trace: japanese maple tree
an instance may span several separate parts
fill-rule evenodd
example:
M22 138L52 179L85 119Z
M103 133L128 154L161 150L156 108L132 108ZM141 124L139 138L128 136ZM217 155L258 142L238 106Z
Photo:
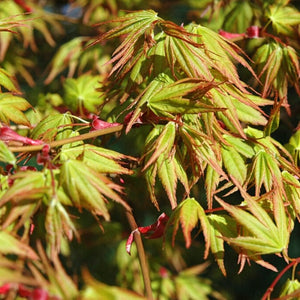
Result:
M148 6L142 1L73 0L64 8L65 14L55 12L55 1L50 1L47 10L37 1L5 1L0 2L0 162L0 209L1 213L0 248L0 294L8 297L38 299L225 299L224 293L234 293L224 287L218 289L216 280L204 276L210 262L225 277L232 272L225 260L234 258L238 266L236 273L249 272L248 263L254 262L271 274L265 283L265 293L257 296L269 300L274 291L283 299L300 297L300 286L296 270L300 257L290 252L297 240L291 237L299 227L300 203L299 55L300 49L300 11L296 1L280 0L256 1L181 1L189 11L183 24L177 23L167 11L172 8L172 1L158 1ZM277 283L288 274L286 282Z

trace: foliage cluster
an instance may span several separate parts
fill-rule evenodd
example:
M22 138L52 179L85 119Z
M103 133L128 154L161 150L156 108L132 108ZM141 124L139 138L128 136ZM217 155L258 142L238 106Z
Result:
M146 5L145 1L75 0L61 7L54 1L46 1L46 7L37 1L3 0L0 4L0 211L1 215L0 248L0 295L18 299L200 299L230 299L234 295L225 287L217 288L215 282L204 277L210 260L225 277L232 272L225 261L235 251L240 273L251 260L271 273L280 271L271 258L280 256L282 270L273 282L266 282L264 295L255 295L267 300L280 278L292 267L294 272L277 291L279 297L299 297L300 285L295 272L300 257L292 257L289 250L294 247L292 236L298 226L300 211L300 113L299 96L300 13L296 1L282 0L228 1L157 1ZM183 25L177 25L170 12L186 7ZM153 241L145 241L145 255L141 238L144 234ZM164 212L159 218L157 211Z

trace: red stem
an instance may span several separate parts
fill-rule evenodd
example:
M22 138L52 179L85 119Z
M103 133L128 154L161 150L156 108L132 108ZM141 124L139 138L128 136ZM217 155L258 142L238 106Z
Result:
M269 287L265 293L262 298L262 300L266 300L269 297L273 290L275 286L286 271L296 264L298 264L300 261L300 257L299 257L294 260L288 265L280 272L272 283Z

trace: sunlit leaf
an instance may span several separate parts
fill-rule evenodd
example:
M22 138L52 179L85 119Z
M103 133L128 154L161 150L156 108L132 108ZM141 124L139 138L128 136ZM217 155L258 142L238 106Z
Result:
M147 145L147 141L146 144L146 153L147 153L151 152L151 156L149 158L145 163L143 170L147 169L148 167L158 159L160 155L163 155L165 159L166 158L168 157L173 146L175 137L175 123L170 121L167 125L166 124L158 137L158 138Z
M280 253L287 247L288 236L281 234L282 229L277 227L267 213L256 201L249 198L247 200L251 214L240 208L235 207L226 203L217 197L217 200L222 206L226 210L237 220L237 222L247 229L253 236L240 236L233 238L227 238L223 237L229 244L240 247L258 254ZM286 223L284 227L288 227Z
M173 236L173 243L180 223L185 241L186 248L190 248L192 241L191 232L198 224L200 221L206 243L204 256L207 257L210 244L210 234L209 223L206 215L203 209L199 203L193 198L187 198L176 207L171 216L168 224L174 223Z
M31 171L22 171L24 172L19 172L12 176L11 177L14 181L12 185L1 198L0 202L3 206L7 201L12 201L16 203L22 201L29 201L41 199L45 193L49 192L49 186L47 186L45 180L43 172Z
M247 168L244 160L238 152L234 147L228 147L224 146L221 151L222 153L222 157L223 163L229 175L233 176L242 186L247 176Z
M4 87L7 90L11 92L17 92L18 90L12 78L8 72L2 68L0 68L0 86Z
M177 185L177 177L176 175L174 161L172 157L166 158L162 156L160 156L157 161L158 175L161 181L163 186L167 193L169 200L170 200L172 209L174 209L177 205L176 191Z
M23 112L24 111L30 108L31 106L25 99L17 96L15 96L9 93L4 93L0 94L0 120L8 125L10 121L12 121L17 124L20 124L30 126L30 124L28 120Z
M14 165L15 165L16 161L16 157L14 155L8 148L5 143L1 140L0 141L0 161Z
M33 260L39 259L37 255L32 248L23 242L19 241L19 239L8 232L2 230L0 233L0 252L3 254L12 254L19 255L25 257L27 257Z
M121 174L130 174L131 171L121 166L121 161L127 158L126 156L115 151L87 144L83 144L85 145L80 145L75 147L63 146L60 155L61 160L65 161L69 159L75 159L80 157L83 162L89 167L94 170L98 172L104 173Z
M45 118L37 124L37 125L34 129L31 134L32 139L38 139L42 138L46 142L54 140L58 140L62 139L67 138L72 134L72 128L70 125L72 124L72 120L71 115L67 114L62 114L50 115Z
M300 166L300 130L297 130L290 138L288 144L285 145L285 146L294 159L296 165Z
M293 30L292 26L295 25L300 24L300 13L294 8L290 6L273 5L269 7L269 12L268 10L267 16L270 20L274 29L277 33L281 33L287 35L291 35L293 34Z
M106 197L110 198L117 202L121 203L124 207L129 208L127 204L120 197L114 190L119 190L119 187L111 182L108 178L96 172L91 168L87 166L84 162L78 160L70 159L64 163L61 168L60 183L70 198L73 204L79 208L83 207L92 211L96 214L101 215L108 221L109 217L108 210L106 206Z
M102 104L104 100L100 93L96 90L101 87L100 80L101 80L100 76L83 75L76 79L72 78L65 79L67 80L64 83L64 96L63 98L65 103L72 111L76 112L80 112L81 114L86 110L89 112L96 112L98 107Z

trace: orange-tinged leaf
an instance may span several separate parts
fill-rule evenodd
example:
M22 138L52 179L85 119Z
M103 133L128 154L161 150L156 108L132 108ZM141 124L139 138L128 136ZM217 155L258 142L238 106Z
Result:
M120 190L120 187L113 183L106 177L94 171L83 162L78 160L70 159L64 163L61 168L60 183L75 206L80 208L83 207L92 211L96 214L101 215L107 220L109 220L109 216L106 204L107 201L105 197L107 197L121 204L129 210L128 204L114 191Z
M203 209L199 203L193 198L187 198L182 202L178 205L172 214L168 223L168 224L172 224L174 221L173 240L174 241L177 232L179 223L180 222L182 229L183 234L185 241L186 248L190 248L192 241L191 232L198 224L200 221L206 244L205 249L204 257L207 257L210 244L210 236L209 223L206 215Z
M165 125L158 138L150 145L150 149L146 149L147 152L151 152L152 154L151 156L145 163L143 170L145 170L159 158L159 156L163 155L164 159L168 157L173 146L175 138L175 130L176 130L174 122L170 122Z
M26 244L22 242L16 237L7 231L2 230L0 233L0 252L3 254L13 254L18 255L29 258L33 260L37 260L38 258L37 254L36 254L32 248Z
M166 158L162 156L161 155L157 161L158 175L167 194L171 204L172 209L174 209L177 205L176 193L177 183L177 178L175 170L174 160L173 157Z
M17 124L21 124L23 125L30 126L30 123L27 118L23 112L24 111L30 108L31 106L25 99L17 96L15 96L9 93L4 93L0 94L0 120L8 125L10 121L12 121Z

